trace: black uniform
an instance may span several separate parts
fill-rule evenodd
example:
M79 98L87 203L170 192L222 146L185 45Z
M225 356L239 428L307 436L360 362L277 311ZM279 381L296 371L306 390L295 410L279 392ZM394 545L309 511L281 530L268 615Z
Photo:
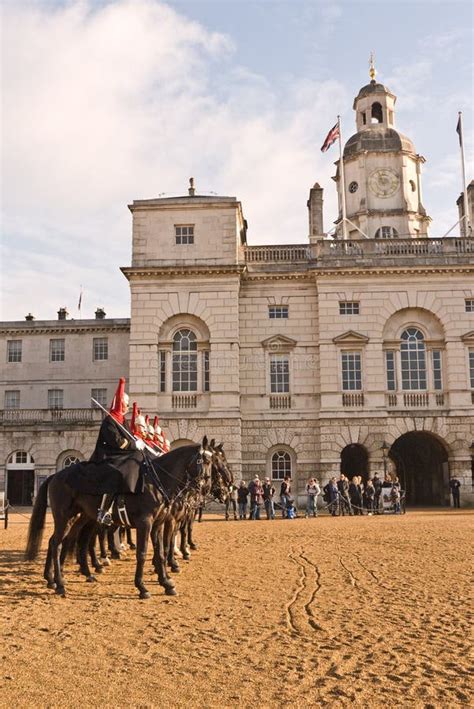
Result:
M451 478L449 483L453 499L453 506L456 508L460 508L460 490L461 482L456 478Z
M142 452L138 451L134 441L128 439L120 429L113 417L109 415L103 420L99 433L95 449L89 462L97 466L96 474L101 476L102 485L106 486L110 482L110 492L123 493L142 492L142 483L140 473L140 466L144 459ZM128 424L124 421L123 427L130 431Z

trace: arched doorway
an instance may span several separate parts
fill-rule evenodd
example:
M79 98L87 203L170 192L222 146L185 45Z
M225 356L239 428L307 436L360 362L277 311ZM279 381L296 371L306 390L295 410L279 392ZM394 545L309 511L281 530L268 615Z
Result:
M388 455L394 463L402 487L406 492L407 505L418 506L449 506L449 480L448 453L442 442L432 434L425 432L409 432L397 439L390 449Z
M362 445L353 443L345 447L341 452L341 460L340 469L342 473L350 479L355 476L361 476L364 482L366 482L368 475L368 453L366 448Z
M34 461L31 455L25 451L16 451L9 456L6 467L7 475L6 496L9 502L13 506L29 506L33 504L35 473L35 468Z

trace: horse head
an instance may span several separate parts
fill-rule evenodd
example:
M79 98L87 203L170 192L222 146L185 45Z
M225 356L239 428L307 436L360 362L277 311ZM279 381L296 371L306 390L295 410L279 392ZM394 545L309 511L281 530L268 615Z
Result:
M231 487L234 481L234 477L223 449L223 443L216 445L214 441L211 441L213 454L212 461L212 470L211 495L220 502L225 502L230 493Z

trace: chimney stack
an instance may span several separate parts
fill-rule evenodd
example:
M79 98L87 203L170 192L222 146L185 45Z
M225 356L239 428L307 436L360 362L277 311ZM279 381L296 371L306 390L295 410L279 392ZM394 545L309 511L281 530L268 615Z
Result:
M102 308L97 308L95 312L95 318L100 320L105 318L106 314L104 309Z
M66 320L69 314L67 310L67 308L63 307L58 310L58 320Z
M191 197L195 196L195 192L194 179L192 176L189 180L189 183L190 185L188 189L188 193Z
M31 321L35 320L35 318L30 312L29 314L25 316L25 320L27 321Z

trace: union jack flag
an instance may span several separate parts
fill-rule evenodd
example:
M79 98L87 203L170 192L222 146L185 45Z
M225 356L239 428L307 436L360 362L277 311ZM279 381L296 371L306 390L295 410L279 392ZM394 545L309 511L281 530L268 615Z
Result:
M331 129L327 135L323 144L321 148L321 152L326 152L334 143L340 137L339 122L337 122Z

